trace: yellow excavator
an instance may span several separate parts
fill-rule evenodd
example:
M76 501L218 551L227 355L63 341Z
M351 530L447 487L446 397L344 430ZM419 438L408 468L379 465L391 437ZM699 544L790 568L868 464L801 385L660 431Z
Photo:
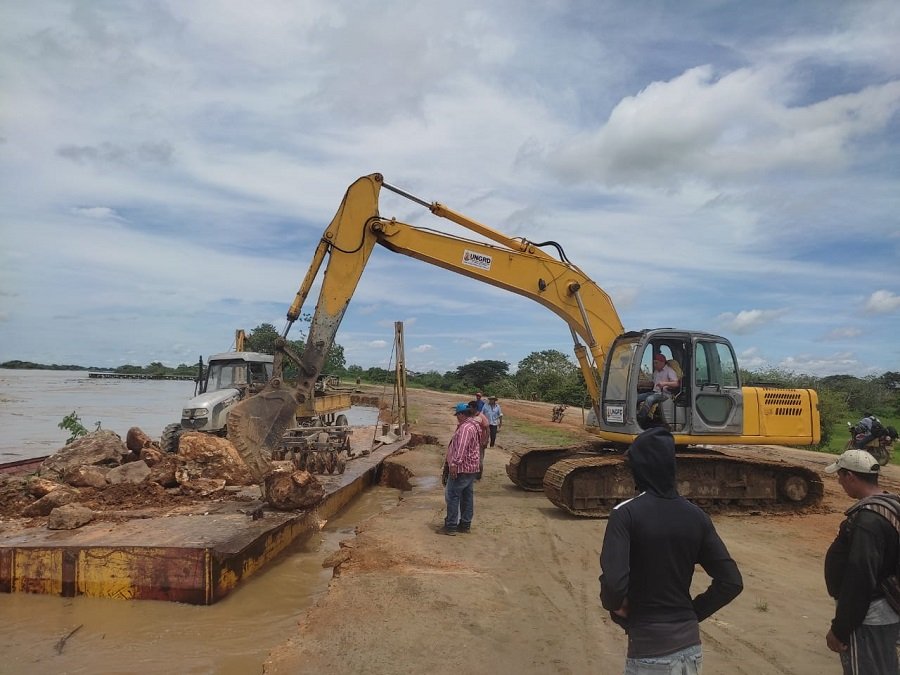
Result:
M729 340L710 333L664 328L625 332L609 296L567 258L558 242L511 238L436 202L430 203L385 182L379 173L358 178L348 189L338 211L320 239L311 264L291 306L281 344L297 317L324 262L328 260L303 354L298 355L300 375L294 385L274 377L260 393L239 403L229 414L228 435L245 461L261 474L298 408L310 402L331 344L375 245L507 290L540 303L560 317L570 328L575 354L591 398L598 442L570 448L540 448L514 452L506 471L516 486L542 490L553 503L572 514L594 517L605 515L617 503L634 495L634 485L620 452L642 431L647 419L666 420L677 443L679 492L705 506L726 505L749 508L797 508L817 503L824 493L821 479L814 471L784 462L734 456L702 447L712 445L811 445L820 440L818 400L815 390L742 386L737 360ZM379 215L379 195L382 187L408 199L494 243L485 243L407 224ZM662 395L652 393L653 358L662 359L679 374L679 386Z

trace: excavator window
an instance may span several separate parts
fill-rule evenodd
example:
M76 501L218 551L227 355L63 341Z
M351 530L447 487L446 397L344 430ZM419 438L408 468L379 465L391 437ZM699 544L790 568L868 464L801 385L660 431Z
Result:
M736 361L729 346L721 342L697 342L695 353L695 380L698 387L714 386L720 389L729 388L738 388L740 384Z
M616 401L623 401L627 399L632 362L632 358L637 346L635 342L623 342L617 343L609 360L609 367L607 379L605 386L605 400Z

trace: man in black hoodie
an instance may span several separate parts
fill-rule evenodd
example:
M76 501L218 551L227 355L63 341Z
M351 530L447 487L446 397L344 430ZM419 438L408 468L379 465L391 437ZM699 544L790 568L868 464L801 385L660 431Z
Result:
M616 506L608 520L600 560L602 571L600 578L602 606L610 612L612 620L624 628L629 636L625 675L666 672L689 675L700 672L702 659L698 624L735 598L743 589L741 574L706 513L679 495L676 488L674 439L666 428L650 428L637 437L625 455L640 494ZM708 590L691 599L690 588L695 564L700 564L712 580Z
M883 583L897 571L900 554L897 531L892 522L900 511L900 497L883 491L878 484L879 462L865 450L851 449L843 453L836 461L825 468L825 473L837 473L839 483L848 496L860 500L844 513L848 518L841 523L837 537L827 551L824 568L827 591L835 600L835 615L825 639L829 649L840 654L844 674L851 675L873 673L897 674L898 662L895 645L900 634L900 617L886 598Z

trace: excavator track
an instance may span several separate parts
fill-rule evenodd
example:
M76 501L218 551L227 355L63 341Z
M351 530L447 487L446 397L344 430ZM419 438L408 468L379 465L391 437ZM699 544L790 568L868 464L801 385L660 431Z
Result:
M527 491L542 491L546 472L553 465L561 460L577 456L586 452L591 452L596 444L588 444L562 448L558 446L534 448L513 451L506 468L507 475L516 486Z
M821 478L814 470L784 462L733 456L709 450L696 450L677 454L677 485L680 494L705 509L741 511L752 510L781 511L796 511L819 503L825 493ZM635 495L633 478L621 454L566 458L552 465L545 474L543 485L546 496L558 507L574 515L594 518L607 516L615 505Z

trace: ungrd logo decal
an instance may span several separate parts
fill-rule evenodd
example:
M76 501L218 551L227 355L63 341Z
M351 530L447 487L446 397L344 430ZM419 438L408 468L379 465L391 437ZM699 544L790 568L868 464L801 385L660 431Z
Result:
M492 256L482 254L467 250L464 250L463 261L462 259L463 264L485 270L490 270L492 263Z

